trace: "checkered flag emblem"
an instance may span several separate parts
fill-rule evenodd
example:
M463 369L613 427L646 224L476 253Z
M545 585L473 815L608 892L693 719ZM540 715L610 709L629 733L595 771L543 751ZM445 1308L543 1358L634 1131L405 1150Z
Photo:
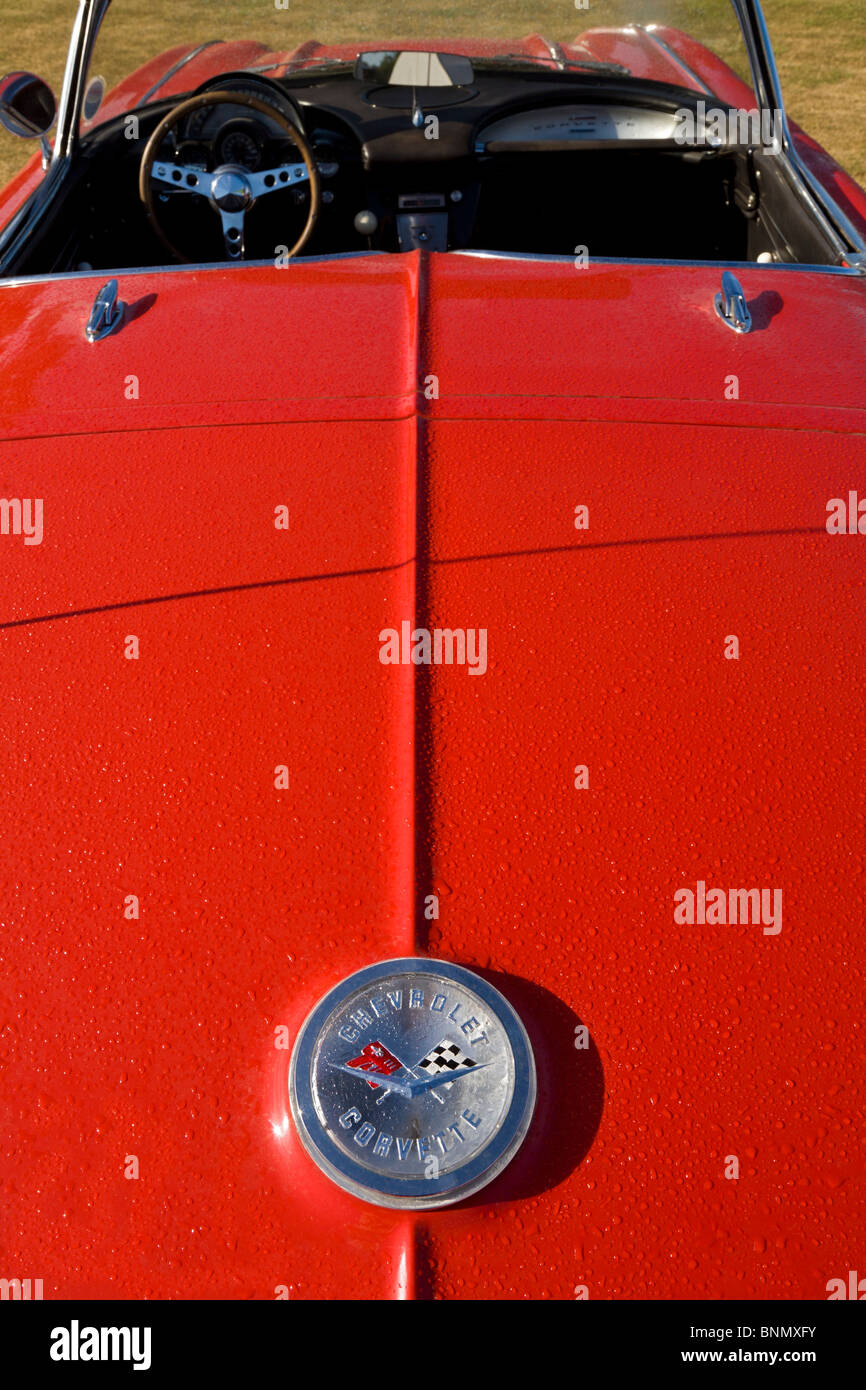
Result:
M429 1076L438 1075L451 1071L474 1068L478 1064L455 1044L446 1038L422 1058L417 1065L420 1070Z

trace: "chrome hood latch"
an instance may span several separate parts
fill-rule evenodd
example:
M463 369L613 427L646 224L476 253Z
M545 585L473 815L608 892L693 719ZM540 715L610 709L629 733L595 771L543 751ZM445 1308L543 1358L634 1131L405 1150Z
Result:
M714 302L715 310L724 323L734 331L740 334L748 333L752 327L752 318L746 303L744 291L737 277L731 271L725 271L722 276L722 292L715 295Z
M92 343L104 338L119 328L122 323L126 307L125 303L118 301L118 280L112 279L99 290L94 301L85 330L86 339Z

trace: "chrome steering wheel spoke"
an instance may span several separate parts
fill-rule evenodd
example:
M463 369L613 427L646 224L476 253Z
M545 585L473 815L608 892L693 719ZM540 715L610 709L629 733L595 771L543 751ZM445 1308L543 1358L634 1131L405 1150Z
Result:
M246 211L253 206L255 199L250 184L250 173L240 165L223 165L210 176L209 196L211 204L220 215L226 252L230 259L241 259L244 255L244 220Z
M253 197L258 198L274 192L294 186L304 181L309 182L309 171L304 163L300 162L257 172L249 172L247 177Z
M163 197L172 192L194 194L207 198L220 217L226 254L229 259L238 260L244 257L244 236L245 214L259 198L276 191L288 189L310 180L309 170L303 162L284 165L254 173L242 166L226 164L210 172L202 168L155 159L152 172L152 181Z
M172 189L179 192L192 193L209 196L212 177L205 169L195 166L173 163L162 160L155 160L151 176L153 182L163 188Z
M219 208L226 254L231 259L241 259L244 255L244 224L245 210L229 211Z

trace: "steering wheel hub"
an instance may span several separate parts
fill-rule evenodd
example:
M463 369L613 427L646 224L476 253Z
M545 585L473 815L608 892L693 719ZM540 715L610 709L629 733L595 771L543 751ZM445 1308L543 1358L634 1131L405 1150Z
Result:
M238 165L224 165L214 171L211 184L210 197L213 204L219 211L236 212L250 208L254 202L255 198L245 169Z

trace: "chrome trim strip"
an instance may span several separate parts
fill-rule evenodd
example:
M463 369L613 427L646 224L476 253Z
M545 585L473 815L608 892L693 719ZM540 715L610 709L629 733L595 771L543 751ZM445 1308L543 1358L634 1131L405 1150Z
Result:
M204 42L185 55L169 68L163 75L144 95L138 105L145 105L153 98L156 92L180 70L188 63L197 57L201 52L210 47L224 43L223 39L215 39Z
M849 277L863 274L857 267L793 262L722 261L698 260L677 260L661 258L624 258L595 256L591 258L590 265L650 266L678 268L695 267L751 270L819 273ZM570 254L527 253L466 249L454 249L447 255L546 263L573 264L574 256Z
M89 65L89 57L92 40L100 25L109 0L80 0L71 34L57 118L57 134L55 139L52 161L68 160L75 142L79 107L84 79Z
M762 108L772 111L778 110L784 115L784 106L778 74L766 24L758 0L731 0L737 14L746 47L756 93Z
M656 25L631 24L631 28L644 34L663 51L690 80L698 89L711 96L716 95L708 85L699 77L670 45L655 32Z
M0 279L0 292L7 288L59 281L103 279L107 273L116 277L171 273L231 270L274 267L273 259L236 262L221 261L142 267L90 269L85 271L57 272ZM799 263L772 263L725 261L694 261L653 258L634 258L594 257L592 264L623 266L646 266L680 268L714 268L769 272L800 272L858 279L864 271L852 266ZM465 249L459 249L440 254L455 256L555 264L573 264L574 256L543 253L526 253ZM403 253L360 250L309 257L300 256L285 269L289 270L295 265L335 263L365 257L397 256Z
M272 258L261 260L253 260L237 262L227 260L199 263L171 264L151 267L105 268L81 271L57 272L16 277L0 278L0 292L7 288L36 284L75 280L104 279L107 274L116 277L188 272L235 270L243 268L276 268ZM300 256L281 269L290 271L293 265L321 264L365 257L400 254L365 250L307 257Z

